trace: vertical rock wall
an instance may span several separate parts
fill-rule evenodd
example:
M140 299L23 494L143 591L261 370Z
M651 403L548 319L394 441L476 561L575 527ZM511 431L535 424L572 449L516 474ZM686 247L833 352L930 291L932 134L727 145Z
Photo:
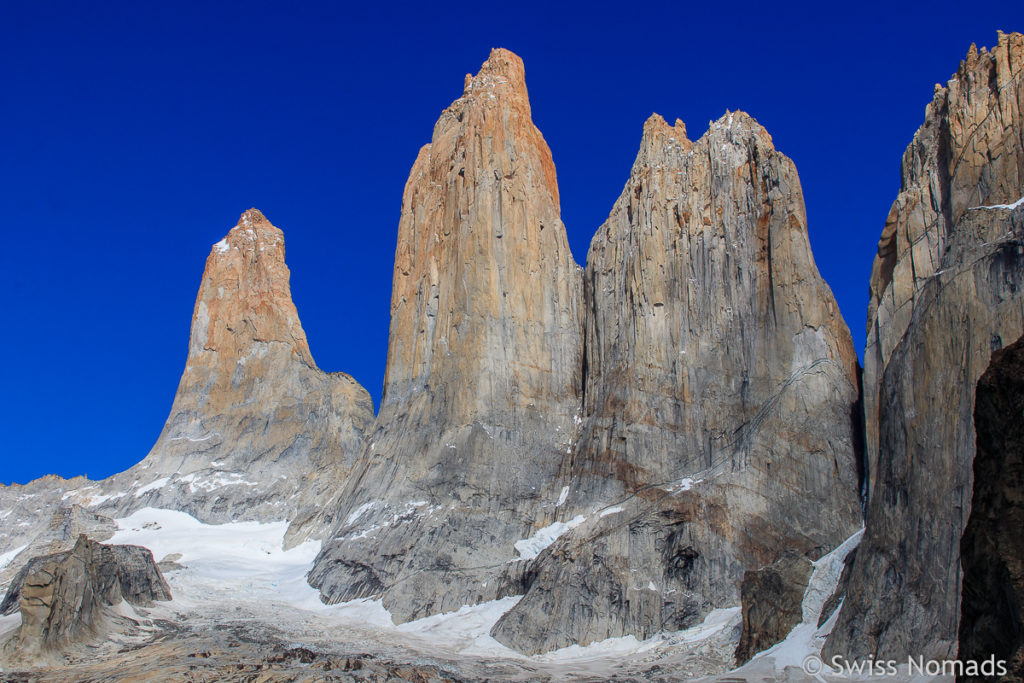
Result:
M378 595L399 622L521 591L515 543L531 535L556 502L551 490L580 407L583 326L581 271L572 258L560 216L555 170L550 151L532 120L521 59L506 50L494 50L477 75L466 77L463 95L441 114L430 143L419 152L405 189L396 251L386 383L380 414L363 452L363 463L340 498L337 529L315 564L309 580L331 602Z
M865 405L871 482L864 539L851 568L849 591L837 624L825 648L825 655L902 659L909 655L955 656L960 602L960 540L971 504L971 466L975 453L974 408L975 386L995 350L1024 332L1024 201L1024 127L1020 116L1024 106L1024 35L999 35L998 45L990 52L973 47L945 88L937 87L923 124L903 157L903 186L883 231L872 275L864 381Z

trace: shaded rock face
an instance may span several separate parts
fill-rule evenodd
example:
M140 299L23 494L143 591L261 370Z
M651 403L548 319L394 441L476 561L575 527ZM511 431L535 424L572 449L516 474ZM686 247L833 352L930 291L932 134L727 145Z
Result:
M741 597L743 621L741 639L736 651L736 664L740 666L750 660L755 654L781 642L802 619L802 601L813 569L812 564L808 559L798 554L789 552L772 564L757 570L749 570L745 573L741 587Z
M692 625L713 608L738 604L743 571L772 563L788 549L814 558L837 546L859 527L857 400L858 366L850 335L810 253L800 184L793 163L774 149L769 134L750 117L738 112L719 119L696 143L688 140L682 122L670 127L658 116L647 121L640 150L625 189L591 244L585 277L586 339L584 417L560 472L568 488L560 519L588 517L534 562L527 594L494 628L494 638L521 651L534 652L634 633L639 638Z
M958 657L962 660L984 661L993 655L1008 662L1009 673L1017 680L1024 680L1024 540L1020 532L1024 525L1024 369L1024 337L1008 347L994 353L990 364L978 383L974 413L977 436L977 449L973 465L974 480L971 512L961 543L963 575Z
M904 156L902 187L882 235L872 275L864 380L870 486L864 539L853 564L847 599L823 654L892 659L931 653L941 656L954 655L960 599L960 538L970 509L972 469L975 450L973 415L976 383L989 362L991 352L1024 332L1024 202L1024 130L1020 116L1024 105L1024 36L1000 34L998 46L990 53L973 48L945 88L937 88L924 122Z
M122 515L146 506L183 510L205 522L219 523L234 519L295 520L289 538L293 543L311 534L318 536L327 528L322 509L354 463L363 435L373 421L373 404L367 392L346 374L321 372L315 365L290 294L282 232L254 208L244 213L235 227L210 251L194 311L187 363L166 425L149 455L135 467L95 485L80 488L73 500L111 515Z
M398 622L495 598L520 590L514 543L545 522L556 501L549 488L553 484L580 408L583 328L581 271L572 259L560 213L555 171L550 151L532 121L521 59L506 50L494 50L477 75L466 77L464 94L440 115L430 143L418 154L404 192L394 274L387 372L381 410L363 454L364 464L353 474L335 515L339 523L309 576L330 603L378 594Z
M20 655L33 655L60 648L76 640L99 633L102 628L103 608L117 604L123 599L133 604L144 605L171 599L170 590L158 570L148 549L135 546L108 546L90 541L83 535L70 551L36 558L30 561L14 581L4 602L6 606L14 593L21 612L21 627L11 643Z

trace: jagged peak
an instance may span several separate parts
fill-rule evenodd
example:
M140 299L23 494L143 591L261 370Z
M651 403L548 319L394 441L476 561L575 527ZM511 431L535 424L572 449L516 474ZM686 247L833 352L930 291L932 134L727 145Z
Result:
M652 113L644 123L643 132L644 137L653 137L660 134L665 134L675 137L680 140L687 140L686 126L682 120L677 118L674 124L670 126L664 118L659 113Z
M514 102L523 107L529 112L529 102L525 79L525 69L523 61L518 55L504 48L493 48L489 56L475 76L470 74L465 76L463 97L459 101L472 100L482 100Z
M230 348L232 357L246 351L242 347L253 341L282 341L293 346L297 355L311 367L315 367L291 297L289 285L290 273L285 261L284 234L257 209L252 208L242 213L237 223L222 240L213 245L205 269L194 313L190 357L202 355L206 351L223 351Z
M241 214L236 226L252 227L258 224L269 223L263 213L254 207L252 207Z
M269 248L272 255L283 260L284 256L283 250L284 240L283 232L275 226L257 208L251 208L241 214L236 224L225 237L214 245L211 252L212 257L225 254L234 249L244 251L255 251L265 254ZM275 247L281 247L280 253Z

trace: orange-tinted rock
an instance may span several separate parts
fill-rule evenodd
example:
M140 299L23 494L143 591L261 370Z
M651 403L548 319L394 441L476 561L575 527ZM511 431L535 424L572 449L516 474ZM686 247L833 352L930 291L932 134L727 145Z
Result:
M515 542L529 536L543 506L555 503L544 495L555 480L580 404L582 353L582 283L561 222L555 171L550 151L531 119L522 61L509 51L496 49L475 76L466 79L464 94L440 115L430 143L419 152L405 189L396 251L386 383L379 416L352 484L342 496L333 540L326 544L309 578L329 602L379 595L398 622L505 596L518 590Z

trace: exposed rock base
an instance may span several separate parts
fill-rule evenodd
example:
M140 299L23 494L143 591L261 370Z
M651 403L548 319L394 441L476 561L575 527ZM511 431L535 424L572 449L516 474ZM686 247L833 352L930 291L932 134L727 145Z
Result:
M984 661L991 655L1009 662L1008 670L1015 680L1024 680L1024 537L1021 532L1024 527L1024 341L1023 337L1012 345L994 353L990 365L978 382L975 406L975 426L977 433L977 450L973 466L974 476L972 510L961 544L961 559L963 567L963 587L958 657L962 660ZM969 681L982 679L964 678Z
M746 572L741 587L743 628L740 642L736 651L736 662L739 667L748 661L753 655L782 641L802 619L802 601L813 569L812 564L806 557L790 552L772 564L760 569Z
M102 631L103 609L120 603L122 599L132 604L143 605L171 599L170 589L160 573L148 549L137 546L109 546L93 542L82 535L70 551L32 559L18 574L5 597L4 605L18 604L21 614L21 625L16 636L6 645L19 657L30 657L61 649L78 640L97 635Z

